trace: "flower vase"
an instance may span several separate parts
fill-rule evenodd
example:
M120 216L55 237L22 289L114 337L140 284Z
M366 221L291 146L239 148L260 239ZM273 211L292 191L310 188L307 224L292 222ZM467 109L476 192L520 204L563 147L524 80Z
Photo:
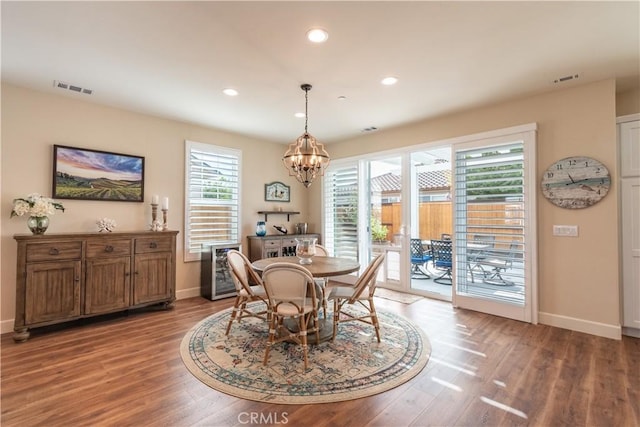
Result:
M30 216L27 221L27 224L29 228L34 235L39 235L45 233L49 225L49 218L46 216Z

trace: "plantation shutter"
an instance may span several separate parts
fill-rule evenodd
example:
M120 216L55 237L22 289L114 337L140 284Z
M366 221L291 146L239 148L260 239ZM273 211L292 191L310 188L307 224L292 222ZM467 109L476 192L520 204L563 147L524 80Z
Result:
M241 152L237 150L189 141L186 141L186 191L185 234L185 260L195 260L200 259L200 253L203 245L233 243L239 243L240 170Z
M358 166L354 164L329 170L325 173L324 182L324 227L323 240L324 244L332 255L358 260Z
M456 291L461 294L469 294L517 305L524 305L525 265L526 211L524 142L518 141L507 144L455 151L455 223L457 286ZM496 291L496 286L503 286L504 290ZM505 269L495 269L503 263Z

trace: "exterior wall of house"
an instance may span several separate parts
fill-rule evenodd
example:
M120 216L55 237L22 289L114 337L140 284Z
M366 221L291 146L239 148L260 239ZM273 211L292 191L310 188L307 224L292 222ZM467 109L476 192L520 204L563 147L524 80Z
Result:
M503 128L534 122L538 123L537 154L538 181L546 168L556 160L573 155L591 156L603 162L608 168L613 179L612 187L608 195L597 205L583 210L568 210L557 207L546 201L538 188L538 240L539 322L612 337L620 336L619 268L618 201L616 129L616 97L614 80L606 80L506 102L378 132L330 145L328 150L333 159L355 157L371 152L390 150ZM321 224L320 186L311 188L310 211L314 213L309 222ZM572 238L552 236L553 224L579 225L579 237Z
M184 203L184 139L239 149L243 152L242 223L243 247L247 250L246 236L255 234L256 221L263 219L256 211L275 209L275 204L264 202L264 183L280 180L291 186L291 203L278 203L286 210L300 211L301 215L293 215L290 222L282 215L268 216L269 234L277 234L270 225L282 223L291 230L295 223L306 221L307 193L302 185L289 177L280 160L286 146L201 127L94 104L67 96L53 95L4 84L1 93L1 187L0 232L1 236L0 309L1 331L12 331L15 308L16 246L13 234L28 233L25 217L10 218L13 199L35 192L51 196L52 178L52 145L56 144L145 156L145 203L62 200L66 211L57 213L52 217L48 233L98 231L94 221L103 217L116 219L118 231L147 230L151 219L150 201L153 194L169 197L170 207L168 218L170 229L178 230L177 298L199 295L200 265L195 262L183 263Z

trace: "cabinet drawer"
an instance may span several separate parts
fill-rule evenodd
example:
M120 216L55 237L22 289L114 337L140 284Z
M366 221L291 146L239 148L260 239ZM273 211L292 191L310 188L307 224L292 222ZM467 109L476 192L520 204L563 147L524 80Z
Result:
M282 246L285 247L289 247L296 246L296 242L295 238L287 238L282 240Z
M172 246L171 243L172 241L170 236L160 236L156 237L137 238L135 242L135 254L142 253L165 252L171 251Z
M80 259L82 255L82 241L74 241L72 242L57 242L34 244L28 244L26 252L26 261L29 262L76 259Z
M109 240L99 240L88 240L87 243L86 254L87 258L90 258L106 256L115 256L130 255L131 251L131 242L129 239Z
M272 239L270 240L264 240L263 244L265 249L268 248L279 248L280 246L280 240Z

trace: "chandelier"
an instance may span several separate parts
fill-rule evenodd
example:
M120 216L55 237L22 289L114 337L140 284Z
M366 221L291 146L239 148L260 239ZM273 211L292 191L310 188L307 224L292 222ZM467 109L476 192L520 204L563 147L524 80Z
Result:
M304 132L294 143L290 144L288 149L284 155L282 160L289 173L290 176L295 176L298 181L308 188L317 176L322 176L330 161L329 155L324 148L323 144L319 143L316 138L309 134L307 129L308 123L308 92L313 87L309 84L302 84L301 89L305 91L305 125Z

